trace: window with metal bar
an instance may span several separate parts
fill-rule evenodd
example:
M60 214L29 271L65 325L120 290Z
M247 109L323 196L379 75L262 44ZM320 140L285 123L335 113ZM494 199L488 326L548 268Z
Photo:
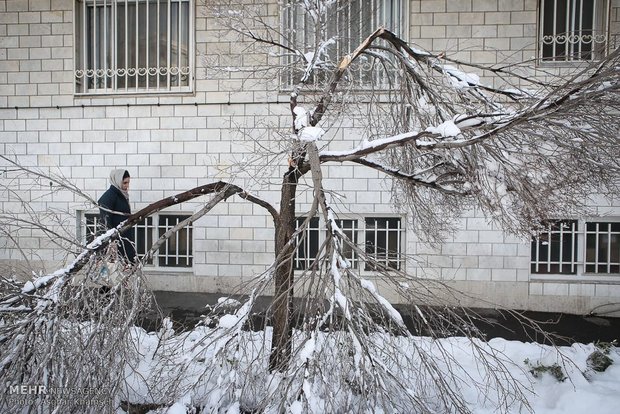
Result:
M75 0L74 12L75 44L75 93L80 94L191 92L193 87L193 19L194 0Z
M165 267L191 267L193 263L193 225L184 227L168 239L151 258L146 258L144 264ZM143 258L159 237L185 219L190 215L165 215L161 214L145 218L133 227L136 252L138 257ZM99 224L99 214L87 213L83 215L83 221L78 229L83 236L83 240L87 244L93 241L95 237L105 231ZM156 227L153 223L158 223Z
M368 218L361 222L356 219L336 219L336 224L351 242L342 246L342 254L349 262L352 268L357 270L360 266L360 258L353 248L353 245L359 245L359 241L365 237L366 243L366 252L377 260L381 267L396 269L401 269L403 264L402 245L402 237L404 230L401 226L401 218ZM311 267L319 252L319 248L325 237L325 231L321 232L319 217L310 219L308 226L297 237L297 249L294 260L294 270L304 270ZM300 227L306 218L302 217L296 219L296 228ZM377 266L366 264L364 270L376 270ZM360 222L364 227L360 228Z
M142 258L153 244L153 217L147 217L134 226L134 241L137 255ZM84 218L83 229L85 230L84 239L86 244L90 243L99 235L106 231L99 219L99 214L91 213L85 213ZM153 264L152 258L147 258L144 264Z
M158 260L159 266L186 267L191 267L193 263L192 239L193 237L193 226L189 225L182 228L165 241L164 245L158 250ZM188 217L187 215L159 215L158 236L161 237L165 232L174 227Z
M316 58L318 70L307 82L318 84L329 79L329 70L337 66L340 59L357 48L361 42L380 26L384 26L400 36L406 32L406 0L339 0L324 3L325 10L321 13L307 10L307 2L296 0L287 0L283 6L282 19L284 42L293 49L298 50L308 59ZM389 57L384 61L385 65L369 55L363 55L344 76L355 85L383 87L387 86L386 70L396 70L391 66ZM299 54L292 54L285 57L285 64L292 69L284 74L283 84L289 87L298 83L305 75L305 65L295 65L299 58ZM385 55L381 50L376 50L377 56ZM320 56L312 55L318 51Z
M367 262L364 270L374 270L384 268L389 268L399 270L403 268L402 241L403 229L401 226L401 218L391 218L379 217L377 218L365 218L365 241L366 253L373 257L377 261L377 266Z
M335 219L336 224L350 241L354 245L358 245L358 235L359 231L358 226L358 220L352 219ZM344 244L342 247L342 253L343 257L349 261L351 268L357 269L359 260L357 253L354 250L352 246L348 244Z
M153 217L146 217L146 218L137 223L134 227L134 238L137 258L143 258L145 264L153 265L153 257L144 258L145 256L153 244L153 234L155 229L153 225Z
M609 0L540 0L539 9L539 56L542 61L553 62L587 61L598 60L606 54L608 47L608 20Z
M98 235L103 233L104 230L100 222L99 218L99 214L89 213L84 214L84 223L83 227L85 231L84 238L85 244L91 243Z
M301 233L297 235L297 250L294 259L294 270L302 270L309 269L312 265L318 253L319 247L319 219L316 217L310 219L306 228ZM302 226L306 219L305 217L300 217L296 219L296 228L298 229Z
M586 238L585 269L585 273L620 273L620 222L588 222L586 225Z
M578 260L577 255L577 221L559 221L548 224L547 229L532 239L531 246L531 273L542 274L575 274L577 271Z

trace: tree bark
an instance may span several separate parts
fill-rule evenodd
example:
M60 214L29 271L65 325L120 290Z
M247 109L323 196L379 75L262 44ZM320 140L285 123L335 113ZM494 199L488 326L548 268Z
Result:
M293 288L294 275L293 268L293 259L295 252L295 244L291 242L295 229L295 194L299 178L301 174L297 168L291 167L284 177L281 192L281 208L279 216L275 223L275 249L276 257L275 280L275 288L273 306L273 328L272 345L269 363L269 371L286 371L289 361L292 347L291 340L292 334Z
M139 211L128 216L126 221L118 228L116 233L106 239L101 241L97 246L84 248L75 260L66 268L41 278L27 287L23 288L21 293L31 294L38 289L48 286L59 277L64 277L75 274L79 271L90 261L93 254L105 250L110 242L118 238L118 235L130 229L143 219L165 208L191 200L201 196L221 191L227 191L224 199L235 194L266 209L272 216L277 227L278 218L278 214L274 207L265 201L258 198L248 193L239 187L225 182L220 181L197 187L174 196L165 198L149 205ZM0 297L2 303L18 300L20 296L11 295L10 297Z

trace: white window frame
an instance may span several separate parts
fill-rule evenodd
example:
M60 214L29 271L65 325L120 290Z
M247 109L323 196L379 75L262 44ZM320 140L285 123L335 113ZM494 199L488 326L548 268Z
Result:
M534 273L531 268L537 262L530 256L530 280L555 280L585 282L611 281L616 282L620 282L620 272L602 272L598 271L598 266L607 266L607 270L611 270L612 266L620 266L620 263L611 261L611 250L608 250L608 262L595 260L596 261L588 261L587 247L587 239L589 235L597 235L597 230L588 230L588 224L605 223L620 223L620 217L607 217L603 218L598 218L582 220L578 220L576 226L574 243L577 245L577 256L574 261L575 272L571 273ZM620 237L620 231L612 232L609 225L609 230L605 232L598 232L601 234L614 235ZM596 265L595 271L589 271L588 266ZM608 242L611 247L610 238Z
M609 47L609 38L610 0L592 0L592 21L585 22L580 17L584 14L583 9L585 0L538 0L538 61L543 64L564 64L599 60L606 55ZM545 16L546 6L552 7L554 11L552 21L549 16ZM563 6L564 18L558 19L558 8ZM552 28L544 26L546 21L551 22ZM590 51L582 50L587 44ZM551 49L551 55L545 54ZM562 28L568 29L561 33ZM566 1L566 5L560 3Z
M195 0L73 0L74 86L74 95L105 95L193 93L195 81ZM103 67L98 67L96 62L91 68L87 58L89 49L86 43L88 28L87 23L87 10L103 6L104 11L103 15L104 23L100 29L103 34ZM170 33L171 21L171 9L173 4L187 4L187 28L184 28L184 20L179 12L176 36L181 37L181 33L188 29L187 62L182 62L182 53L176 53L177 57L175 64L164 65L170 60L174 46ZM126 50L124 60L131 63L118 68L116 51L118 22L124 16L124 27L135 27L135 49L133 57ZM146 36L145 66L139 66L139 30L144 30L148 33L154 31L159 35L160 31L167 34L165 50L160 50L160 40L154 45L149 45L149 36ZM149 19L145 18L146 28L138 27L138 13L135 13L135 22L129 22L129 7L134 6L137 11L142 4L148 14L151 8L157 11L157 23L156 28L149 28ZM158 49L156 66L148 65L150 47ZM98 33L94 30L92 42L94 49L91 54L97 55L100 43L97 39ZM159 20L163 13L167 14L167 29L160 28ZM166 62L160 62L159 57L162 52L166 52ZM124 40L128 43L130 31L125 31ZM93 25L97 26L97 13L93 14ZM103 86L98 85L97 79L104 79ZM124 78L124 86L118 84L120 78ZM119 12L119 6L124 7L125 13ZM108 57L108 46L112 50ZM94 79L90 88L89 84L91 79ZM93 61L101 60L94 56ZM179 48L178 38L175 46ZM106 33L109 25L110 33ZM144 81L144 86L139 85Z
M338 38L334 45L328 46L336 49L335 56L342 58L345 54L353 51L364 39L381 26L386 26L398 36L408 40L409 0L338 0L329 7L341 7L340 11L345 9L348 17L351 13L351 5L357 1L362 5L358 10L360 15L366 10L376 10L371 16L371 21L366 23L360 23L359 32L355 33L351 30L351 22L334 12L327 12L328 16L336 16L336 25L328 25L328 30L333 30L335 26L335 33L328 33L324 35L325 39L333 37ZM283 36L282 42L292 47L314 45L314 23L311 17L296 9L299 0L284 0L281 12L281 24ZM390 87L385 82L386 76L376 67L370 82L365 75L370 68L370 62L366 65L359 63L358 69L350 68L350 74L354 76L354 84L356 88L361 89L371 85L376 88L383 89ZM302 73L296 73L293 69L293 62L299 57L292 53L284 56L283 64L291 69L283 71L282 82L284 89L290 89L301 79ZM309 47L303 53L315 52ZM333 67L337 66L338 62L332 62ZM393 25L387 24L392 21Z
M385 265L385 269L390 270L389 262L396 262L398 267L392 270L404 271L406 262L406 230L403 224L404 217L396 215L383 214L367 215L369 216L343 217L338 218L338 225L341 226L343 221L351 221L353 224L351 229L340 227L344 232L348 231L353 232L353 241L362 250L366 251L366 232L370 231L367 227L367 219L398 219L398 229L385 229L389 232L395 232L398 234L397 241L398 250L396 260L387 257L378 260ZM301 273L309 269L312 264L314 258L310 254L310 247L307 241L318 234L318 246L319 248L325 240L326 234L326 227L323 218L319 218L318 225L310 225L304 230L304 234L297 237L298 242L305 237L305 244L298 245L298 248L305 248L305 253L303 258L298 257L297 250L293 259L295 272ZM377 270L369 269L367 265L358 258L356 253L352 250L351 257L347 257L353 270L365 274L372 274ZM298 225L305 220L306 216L301 216L296 219ZM310 234L314 231L314 235Z
M176 254L169 255L166 253L171 239L166 240L162 246L155 252L152 259L144 262L145 268L152 270L168 270L172 269L176 270L189 270L193 269L194 261L195 257L194 252L194 240L193 223L185 227L191 230L186 233L188 249L187 253L183 255L179 255L177 246ZM134 235L134 241L138 257L142 258L146 251L139 252L138 229L145 229L143 249L142 250L150 248L150 244L154 243L159 239L160 225L160 218L167 217L183 216L185 218L191 216L191 213L177 212L163 213L159 212L145 218L145 222L149 219L158 225L148 225L140 223L133 227ZM77 218L77 239L86 245L88 234L87 221L87 217L94 217L97 222L100 215L98 211L78 211ZM161 265L160 260L168 261L171 257L176 260L185 259L185 263L191 263L191 265ZM149 235L145 232L149 230L152 243L148 242Z

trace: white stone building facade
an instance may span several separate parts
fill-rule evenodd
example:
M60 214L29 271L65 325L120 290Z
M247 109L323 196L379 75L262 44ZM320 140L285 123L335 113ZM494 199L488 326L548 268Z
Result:
M260 152L260 140L276 139L268 126L290 124L288 94L279 77L268 81L252 81L244 71L213 72L204 67L249 66L272 57L240 53L236 38L224 32L218 21L204 12L203 1L191 0L0 0L0 153L17 159L22 165L62 174L95 200L107 189L109 170L124 167L132 173L131 202L134 211L160 199L197 186L222 179L244 186L275 205L280 197L276 179L286 170L286 155L282 155L264 172L271 184L259 184L250 173L238 170L239 162ZM554 229L547 244L514 239L498 230L481 215L473 211L462 220L461 228L441 245L433 247L418 241L406 224L406 218L392 207L388 182L375 171L344 164L326 167L325 187L342 195L341 213L362 241L373 232L389 240L388 232L371 226L379 222L396 233L398 255L412 255L416 260L401 263L420 277L440 278L473 295L467 306L489 306L481 300L519 309L577 313L606 312L620 309L620 195L610 200L595 196L589 201L600 214L590 220L568 221ZM411 42L434 52L443 51L458 59L485 64L532 59L532 76L540 70L574 65L612 47L620 30L620 0L587 2L564 0L555 11L542 0L458 0L386 1L376 0L361 3L389 8ZM239 199L226 201L183 233L144 269L154 290L226 292L265 269L274 260L273 224L269 215L254 205ZM54 212L64 225L49 223L84 241L90 217L97 210L75 194L45 183L12 177L7 163L2 180L14 179L26 203L36 211ZM23 271L25 257L50 271L68 258L50 238L23 227L15 232L21 251L7 236L0 239L0 259L4 267ZM544 65L541 61L547 54L542 26L564 24L567 31L576 30L581 16L602 34L595 49L582 48L580 57ZM157 215L137 232L143 246L180 216L192 214L203 206L203 201L193 201ZM357 128L355 122L333 129L332 149L344 149L356 144L347 140L347 128ZM265 18L282 25L281 4L274 1L263 4ZM6 191L0 195L0 210L14 212L25 206ZM127 70L144 62L167 70L135 76ZM307 211L308 192L301 190L299 212ZM150 48L137 46L147 38L153 39ZM100 75L87 73L94 67L104 70ZM558 15L550 24L549 20L549 9ZM482 76L483 83L498 80Z

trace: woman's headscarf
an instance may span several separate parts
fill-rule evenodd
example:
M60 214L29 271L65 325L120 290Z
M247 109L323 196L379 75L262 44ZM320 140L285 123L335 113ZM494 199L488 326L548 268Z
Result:
M129 200L129 196L128 191L122 190L122 184L124 177L129 177L128 171L121 169L116 169L111 171L110 176L110 181L113 186L120 190L127 200Z

